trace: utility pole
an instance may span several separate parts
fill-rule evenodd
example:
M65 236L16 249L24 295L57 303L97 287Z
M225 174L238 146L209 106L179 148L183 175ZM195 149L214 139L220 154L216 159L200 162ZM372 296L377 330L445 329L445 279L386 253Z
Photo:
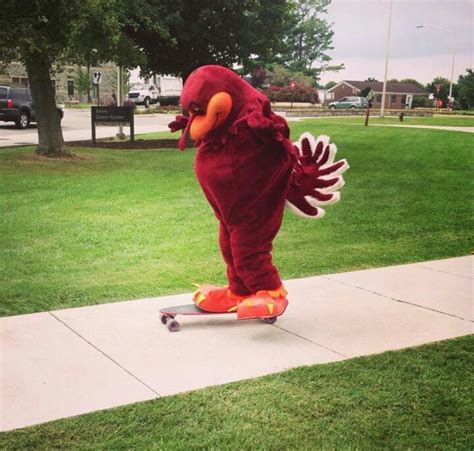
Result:
M387 77L388 69L389 56L390 44L391 29L392 13L393 0L390 0L389 18L388 23L388 28L386 44L386 55L385 66L384 77L382 97L382 102L381 106L380 117L384 117L385 104L386 90Z
M450 86L449 91L449 102L452 102L452 89L453 85L454 69L455 62L456 44L456 35L454 31L453 33L453 52L451 68Z

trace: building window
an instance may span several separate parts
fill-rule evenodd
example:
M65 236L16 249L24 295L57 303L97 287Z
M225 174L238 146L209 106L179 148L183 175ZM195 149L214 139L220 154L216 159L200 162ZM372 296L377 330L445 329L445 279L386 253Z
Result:
M397 95L392 95L391 98L391 103L393 104L397 103Z
M406 95L402 95L401 98L401 104L404 105L407 103L407 97Z
M67 83L67 92L69 97L74 97L74 80L68 80Z
M325 98L328 100L333 100L334 98L334 92L329 92L325 94Z
M29 86L28 78L26 77L12 77L11 79L13 84L19 85L27 87Z
M376 95L375 98L375 102L377 103L381 103L382 101L382 95Z

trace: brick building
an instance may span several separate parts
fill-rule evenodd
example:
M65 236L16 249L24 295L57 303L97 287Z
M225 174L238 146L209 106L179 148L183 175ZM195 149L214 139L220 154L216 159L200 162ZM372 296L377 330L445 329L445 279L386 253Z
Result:
M383 86L383 82L373 81L349 81L343 80L331 88L325 91L325 96L324 105L341 99L347 96L358 96L363 89L368 88L374 91L373 108L381 108ZM398 109L411 108L413 97L420 96L428 97L429 93L424 89L412 83L387 82L386 89L385 104L385 108L390 109Z
M57 70L52 77L53 86L56 93L56 99L58 103L62 103L66 101L80 101L85 102L88 94L79 92L77 76L79 71L79 66L75 65L66 65ZM113 64L106 64L99 67L91 67L90 72L98 71L102 72L102 82L100 86L100 99L106 103L112 99L112 92L116 91L117 79L117 66ZM29 86L27 73L23 64L18 62L13 62L4 67L0 67L0 85L15 86ZM92 99L96 99L95 91L92 87L91 92ZM82 67L82 71L86 71L86 67Z

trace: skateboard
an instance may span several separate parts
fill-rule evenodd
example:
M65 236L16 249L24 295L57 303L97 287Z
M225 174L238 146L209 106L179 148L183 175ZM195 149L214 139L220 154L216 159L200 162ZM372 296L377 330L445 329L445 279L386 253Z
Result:
M198 308L195 304L187 304L185 305L173 306L161 309L160 312L160 319L163 325L167 326L168 330L171 332L175 332L179 331L180 327L179 322L175 318L179 315L191 315L195 316L208 315L222 315L235 314L235 312L226 312L218 313L208 312ZM262 321L267 324L273 324L277 321L277 317L271 317L269 318L261 318Z

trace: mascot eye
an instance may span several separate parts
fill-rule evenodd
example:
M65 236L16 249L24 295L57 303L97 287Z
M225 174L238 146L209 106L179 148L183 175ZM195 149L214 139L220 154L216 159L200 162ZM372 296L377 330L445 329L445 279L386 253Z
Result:
M193 113L191 114L198 115L204 115L204 109L199 107L193 107L191 111Z

